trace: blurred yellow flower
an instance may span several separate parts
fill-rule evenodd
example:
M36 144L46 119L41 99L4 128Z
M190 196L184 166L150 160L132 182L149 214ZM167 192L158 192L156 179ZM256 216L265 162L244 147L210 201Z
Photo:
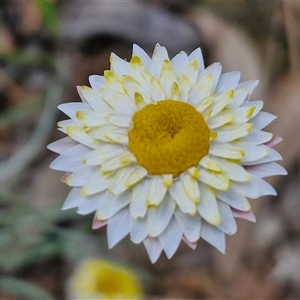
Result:
M80 263L76 269L69 282L67 294L69 299L141 299L143 294L141 283L135 273L129 269L107 261L106 260L96 259L87 259Z

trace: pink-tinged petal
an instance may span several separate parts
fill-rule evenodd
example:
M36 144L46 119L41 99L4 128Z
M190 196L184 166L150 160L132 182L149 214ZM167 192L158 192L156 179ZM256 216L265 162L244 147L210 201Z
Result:
M129 222L129 212L127 208L124 208L113 216L108 220L107 229L107 235L108 245L109 249L113 248L116 244L120 242L129 232L130 231Z
M149 257L152 263L155 263L158 259L162 251L162 247L158 239L156 238L151 238L147 237L143 242Z
M195 250L197 246L197 242L190 242L183 236L182 240L184 241L182 242L185 242L187 246L191 248L193 250Z
M269 141L266 143L264 144L269 147L273 147L275 145L279 143L283 140L281 137L277 136L273 136L273 138Z
M68 136L57 141L50 143L47 147L49 150L59 154L61 154L72 148L77 145L79 144L70 138Z
M99 229L107 225L108 221L109 220L99 220L95 215L92 223L92 229Z
M256 222L256 218L252 211L246 212L241 211L233 209L232 208L232 213L234 217L239 218L241 218L249 221L254 223Z
M169 224L166 229L162 232L162 234L158 236L159 241L162 246L163 249L166 254L167 258L169 258L169 259L174 255L178 248L182 238L182 233L179 226L178 225L174 218L172 218Z

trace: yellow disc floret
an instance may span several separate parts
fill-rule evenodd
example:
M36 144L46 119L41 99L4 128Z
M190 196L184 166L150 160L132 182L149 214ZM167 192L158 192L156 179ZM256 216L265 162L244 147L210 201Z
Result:
M207 154L209 149L209 145L210 131L201 113L196 110L193 106L185 102L170 100L164 100L153 104L149 104L134 114L132 118L132 128L128 131L129 140L128 149L135 155L137 160L140 165L147 169L149 173L154 175L169 174L176 176L185 171L189 168L197 165L201 158Z

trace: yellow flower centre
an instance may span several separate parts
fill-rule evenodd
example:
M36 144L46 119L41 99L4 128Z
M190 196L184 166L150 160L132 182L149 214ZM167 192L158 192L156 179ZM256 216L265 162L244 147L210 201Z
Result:
M154 175L169 174L176 176L185 171L190 167L197 165L201 158L207 154L209 149L209 141L210 131L201 113L196 110L193 106L184 102L171 100L164 100L153 104L149 104L134 114L132 118L132 128L128 131L129 141L128 149L135 155L137 160L140 165L147 169L149 173Z

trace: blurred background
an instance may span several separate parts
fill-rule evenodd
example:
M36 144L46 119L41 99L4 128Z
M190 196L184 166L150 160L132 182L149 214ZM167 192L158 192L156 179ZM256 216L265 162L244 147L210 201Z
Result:
M92 264L83 272L79 268L86 259L97 259L132 272L135 283L128 281L128 286L137 284L142 288L141 297L150 299L300 299L300 195L299 191L300 115L300 1L243 1L161 0L137 1L13 0L1 0L0 5L0 299L84 299L76 294L75 281L83 282L88 273L99 277L98 289L103 288L103 282L110 282L113 291L117 287L123 292L117 277L95 272L96 266ZM170 261L163 255L155 265L151 264L142 245L132 245L127 237L111 251L107 249L105 229L91 231L92 216L78 216L75 210L61 211L61 206L70 189L59 181L63 174L47 168L56 155L45 149L48 143L64 136L56 130L56 122L67 117L58 112L57 105L63 102L79 101L75 85L88 85L88 75L101 74L109 67L109 53L114 52L122 58L130 59L132 43L137 43L150 54L157 42L167 47L170 57L182 50L189 53L197 47L201 47L205 57L206 66L215 61L222 62L223 71L241 71L242 81L259 78L260 84L253 94L253 99L264 99L264 110L279 116L267 129L285 140L275 147L283 156L282 164L289 172L289 176L269 178L279 195L252 201L257 218L256 225L239 219L237 235L227 238L227 250L224 256L201 240L194 252L183 245Z

